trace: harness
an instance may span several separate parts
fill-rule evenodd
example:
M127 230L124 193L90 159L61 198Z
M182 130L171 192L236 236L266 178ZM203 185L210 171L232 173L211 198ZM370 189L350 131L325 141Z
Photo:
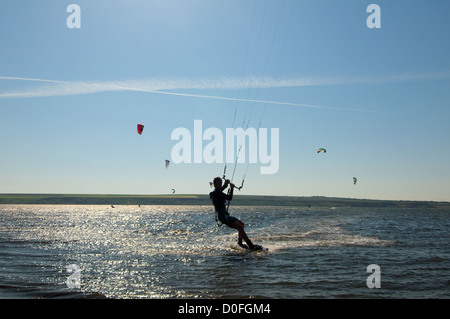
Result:
M228 218L230 218L231 217L229 213L228 212L224 213L225 215L224 222L220 221L218 217L218 213L219 214L216 210L215 215L215 219L218 226L218 227L222 227L222 225L227 223Z

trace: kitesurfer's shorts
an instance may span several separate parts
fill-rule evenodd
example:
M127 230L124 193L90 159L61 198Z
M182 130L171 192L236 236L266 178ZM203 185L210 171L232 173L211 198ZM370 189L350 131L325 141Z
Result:
M234 222L238 220L238 219L234 217L229 215L230 214L219 213L218 216L219 221L231 228Z

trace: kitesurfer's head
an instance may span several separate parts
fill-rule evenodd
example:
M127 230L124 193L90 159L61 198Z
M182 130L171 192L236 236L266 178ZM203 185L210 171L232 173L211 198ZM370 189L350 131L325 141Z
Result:
M214 177L213 183L215 188L221 188L222 186L222 179L220 177L216 177L215 179Z

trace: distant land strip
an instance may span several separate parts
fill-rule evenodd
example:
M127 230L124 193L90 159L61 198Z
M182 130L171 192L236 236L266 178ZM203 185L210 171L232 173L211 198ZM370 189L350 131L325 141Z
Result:
M125 194L121 195L83 194L0 194L0 204L31 204L54 205L135 205L184 205L213 206L208 194L192 194L142 195L129 195ZM235 195L232 202L234 206L289 206L312 207L370 207L413 208L450 208L450 202L426 201L390 200L359 199L316 196L307 197L285 196L243 195Z

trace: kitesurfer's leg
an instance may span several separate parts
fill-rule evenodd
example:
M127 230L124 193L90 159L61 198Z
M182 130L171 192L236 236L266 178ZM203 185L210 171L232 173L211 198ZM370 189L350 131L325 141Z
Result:
M235 228L238 232L238 236L239 236L238 240L238 244L242 247L246 248L242 243L242 239L247 243L249 248L253 248L254 246L254 245L248 237L244 230L244 224L243 222L239 220L235 220L232 225L232 228Z

